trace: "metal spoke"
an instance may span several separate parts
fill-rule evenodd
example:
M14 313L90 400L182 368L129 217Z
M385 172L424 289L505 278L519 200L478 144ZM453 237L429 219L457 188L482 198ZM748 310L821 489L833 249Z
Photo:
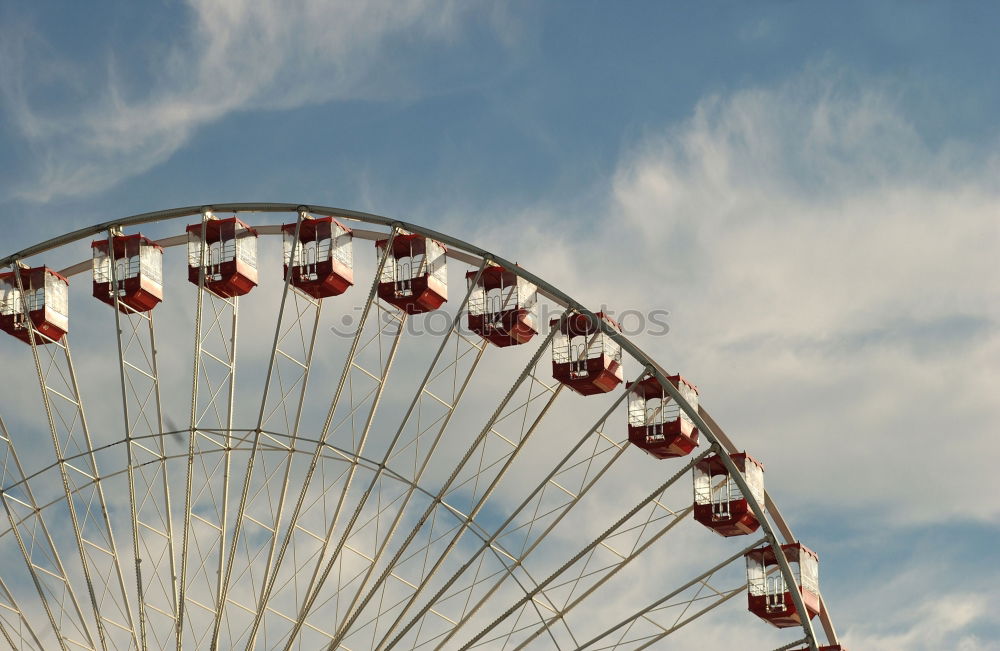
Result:
M68 578L64 566L45 520L40 516L40 508L30 487L24 477L24 472L4 421L0 416L0 442L3 446L3 484L2 501L10 526L35 589L60 648L67 649L61 629L67 615L71 618L69 623L90 647L94 647L93 637L71 582ZM69 600L70 612L66 612L65 604ZM21 519L17 519L17 513L21 514Z
M562 608L557 610L555 614L520 644L515 649L522 649L540 635L546 632L554 623L563 621L569 612L586 599L594 592L644 552L690 513L693 507L689 507L679 513L657 532L649 537L646 541L634 549L626 556L622 557L621 561L608 568L603 568L599 579L569 603ZM580 576L572 582L575 588L578 585L586 568L586 564L581 570Z
M454 492L458 478L478 451L483 453L489 435L503 436L494 429L497 423L523 383L530 378L528 403L531 401L530 388L536 383L535 370L543 352L547 349L555 331L552 331L543 341L480 433L473 442L433 501L418 519L418 523L409 533L382 575L362 601L354 613L345 623L340 634L330 644L331 649L341 639L399 562L405 551L437 508L437 504ZM489 482L465 519L430 569L424 569L423 574L418 580L423 584L434 574L447 559L471 523L484 506L489 497L531 435L535 431L562 388L561 386L550 392L547 401L528 427L523 427L516 438L513 448L499 462L502 466ZM475 474L477 482L487 475L481 470ZM406 502L397 516L396 524L405 509ZM427 535L433 534L433 521ZM389 544L388 536L383 548Z
M101 648L118 647L117 637L107 630L109 623L115 631L127 632L132 644L138 647L131 609L118 556L103 489L99 483L94 483L80 505L85 507L82 519L73 496L77 483L83 478L100 476L70 353L68 337L64 335L59 341L48 340L27 320L29 339L55 454L57 459L69 515L96 624ZM29 310L19 265L14 265L14 274L21 297L23 314L27 315ZM65 461L65 455L78 453L83 464L78 465ZM43 366L40 347L44 344L48 353L47 364ZM112 603L110 608L103 604L109 597ZM95 500L98 513L94 514Z
M380 258L376 272L337 386L330 403L326 419L303 480L300 492L273 564L264 575L264 588L258 603L256 615L248 636L247 650L252 647L278 577L284 558L298 527L313 478L320 463L320 458L339 407L345 387L359 371L365 371L357 362L358 355L370 344L379 347L384 330L385 320L376 323L377 334L365 344L363 339L367 322L374 306L377 310L376 294L381 271L386 263L396 231L390 232L388 244ZM388 356L379 356L381 368L375 373L367 373L370 379L376 377L376 386L370 394L370 406L361 435L353 431L353 444L359 457L363 452L373 418L389 375L403 329L403 319L394 322L396 329ZM357 465L352 464L330 525L330 533L324 537L316 558L322 558L329 543L333 527L348 493ZM292 628L301 626L299 617Z
M474 344L459 336L455 337L457 347L464 341L476 351L474 356L450 401L443 401L428 390L431 381L443 372L438 366L449 341L455 333L472 291L471 284L430 364L394 435L388 445L379 468L373 475L362 496L358 499L356 508L346 524L339 540L322 569L318 566L313 588L306 598L295 626L289 636L285 648L290 648L332 570L351 536L357 522L382 477L383 471L400 450L415 446L431 429L436 431L424 455L414 454L414 463L419 465L412 477L414 484L419 481L479 364L486 347L485 341ZM373 556L368 562L368 567L353 600L346 609L349 616L367 581L388 545L413 494L410 490L395 509L395 517ZM428 399L437 402L444 402L445 413L433 421L430 428L421 427L421 408ZM455 361L446 366L445 370L454 366L456 373L459 359L464 355L456 348ZM342 501L338 508L331 534L342 509ZM477 272L476 281L486 265L485 259ZM412 422L414 426L410 435L406 427ZM388 254L391 242L385 247ZM349 481L344 494L349 490ZM339 628L346 628L342 623ZM417 417L411 421L416 412Z
M257 555L249 548L251 536L256 538L261 529L270 540L253 542L255 548L269 548L279 526L278 516L272 512L266 514L267 520L247 518L248 501L264 428L268 425L268 416L279 409L286 409L285 402L298 386L294 423L285 422L285 430L292 435L293 445L307 385L308 375L319 322L321 303L297 293L292 288L291 281L294 265L288 264L276 321L275 332L266 373L258 418L233 527L227 560L223 572L216 616L214 621L211 643L212 649L218 646L221 626L227 603L227 594L238 550L242 544L246 552L247 561L238 578L245 576ZM268 454L263 455L262 484L254 491L255 495L277 489L279 493L278 504L283 503L291 454L290 450L279 462L279 468L272 470L266 467ZM299 372L288 390L284 389L279 362L284 357L298 365ZM312 324L307 343L294 352L294 338L287 338L288 331L300 327L303 321ZM294 233L297 242L306 212L299 211ZM252 535L243 535L243 525L247 520L256 525ZM290 304L295 305L290 323L285 323L286 307ZM275 393L278 397L274 404L269 403ZM229 640L228 646L233 646L239 640ZM300 302L305 304L305 310L297 309ZM238 617L235 612L231 614L230 622ZM281 482L273 481L280 476Z
M176 574L168 477L162 439L157 437L152 448L136 437L162 432L162 414L152 312L139 312L121 302L118 289L123 280L118 277L118 265L111 263L109 267L111 281L109 291L112 296L122 400L134 564L136 576L140 648L147 648L147 625L151 628L157 646L165 647L176 626L177 598ZM113 251L113 240L120 232L110 228L107 233L109 252ZM162 504L151 498L154 492L161 492Z
M531 549L525 550L529 543L531 529L542 519L553 514L561 507L561 512L550 522L545 532L538 536L531 548L532 550L572 507L576 505L595 483L620 456L625 446L610 445L616 451L607 462L590 477L587 471L579 480L579 490L569 501L543 513L539 512L546 497L546 489L552 489L559 493L568 492L556 479L569 473L582 464L589 464L599 455L607 451L608 447L598 451L599 443L603 436L599 431L602 425L625 399L623 393L594 424L532 492L494 531L491 535L445 583L417 614L406 624L398 635L388 644L389 649L398 644L405 634L424 617L434 604L440 601L457 580L476 563L481 556L505 534L510 535L527 529L522 548L522 560ZM593 437L594 447L589 456L580 461L576 456ZM401 614L400 618L413 604L420 591L426 586L431 576L428 576L415 592ZM528 522L518 526L511 526L522 513L530 513ZM497 581L483 599L488 599L499 586L502 578ZM515 567L521 563L512 563ZM391 628L386 637L392 633Z
M202 216L198 290L197 296L188 461L180 571L176 644L178 650L185 644L184 629L185 620L194 620L200 624L191 626L191 643L199 647L212 632L216 614L224 607L220 600L225 569L225 547L228 522L228 502L232 441L231 435L236 377L236 351L239 297L223 298L206 289L207 224L211 214L206 211ZM206 466L204 450L221 449L223 453L210 471ZM196 462L202 466L202 472L198 474Z
M2 599L0 603L0 627L4 638L12 648L22 647L26 643L34 643L35 648L42 650L43 646L36 633L8 587L6 582L0 579L0 595ZM20 643L15 645L12 634L16 633ZM64 644L60 639L60 646Z
M542 582L533 590L528 593L465 644L462 649L470 648L478 641L503 621L531 600L546 587L552 583L562 574L620 530L637 514L650 504L656 502L664 492L690 470L696 462L708 454L708 450L693 459L683 468L662 484L596 539L571 558L555 572ZM463 622L468 620L468 616L453 630L457 631Z
M658 608L689 588L703 581L742 556L765 540L762 538L715 565L684 584L619 622L579 647L584 650L619 629L628 626L648 613ZM727 599L744 590L745 586L741 586L735 591L728 591L720 594ZM666 633L675 630L681 622L676 622L673 628L662 632ZM681 620L685 623L690 620Z
M44 457L18 437L20 456L0 419L0 547L22 557L0 575L0 638L15 648L337 648L648 648L744 592L730 575L712 570L674 590L677 580L623 607L615 627L590 616L595 604L609 600L663 550L668 533L682 530L693 508L680 491L665 492L703 455L662 465L669 472L688 464L628 512L615 505L611 525L592 518L612 490L631 492L650 476L615 416L628 392L578 402L543 370L552 330L531 345L486 352L487 340L460 330L474 285L497 266L538 287L538 295L566 313L594 319L593 313L554 286L499 256L442 233L372 214L320 206L257 203L180 208L121 218L32 246L0 263L13 269L6 282L29 323L21 260L92 236L123 237L122 227L200 215L203 244L212 212L296 214L295 241L312 215L351 221L354 241L381 241L369 293L358 292L344 304L361 312L354 332L340 342L321 333L322 303L295 288L288 266L280 292L258 291L248 299L275 318L274 331L237 331L239 300L212 294L205 276L207 249L189 248L188 265L201 264L194 307L190 414L180 431L165 431L161 387L170 401L177 378L161 377L152 312L138 312L125 303L120 267L113 265L104 276L114 321L105 317L107 350L80 357L80 378L89 395L94 378L106 385L113 361L121 403L102 386L92 391L103 401L93 431L113 433L93 444L67 337L52 342L36 326L14 333L28 342L52 446ZM378 298L378 285L398 234L415 235L447 245L448 266L472 282L435 318L449 317L439 336L404 337L408 315ZM688 414L713 453L739 451L705 409L686 402L652 358L604 322L599 331L642 367L639 380L655 377L678 409ZM747 500L768 546L796 540L769 492ZM252 348L236 382L237 336L269 340ZM838 643L830 612L820 596L819 620L829 644ZM819 643L808 619L802 620L803 639L780 648L815 647ZM260 236L293 236L287 222L253 227ZM556 439L594 406L584 434ZM263 380L259 401L244 400L249 377ZM87 259L61 271L67 278L97 268ZM184 234L157 239L163 248L184 246L190 238ZM792 569L779 547L776 563L787 583ZM17 421L18 436L37 437L37 427ZM187 432L187 445L168 450L166 442ZM326 376L332 349L343 366ZM803 608L801 594L791 592L796 611ZM748 496L738 471L732 481ZM127 536L115 539L112 524Z

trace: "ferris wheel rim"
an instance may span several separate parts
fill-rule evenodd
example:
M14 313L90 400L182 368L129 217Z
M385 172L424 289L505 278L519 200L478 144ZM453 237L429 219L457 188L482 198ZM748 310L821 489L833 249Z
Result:
M457 250L471 257L462 261L470 264L491 262L511 271L537 286L540 293L565 309L587 316L611 339L643 366L646 373L657 379L665 391L694 422L709 443L727 454L720 454L720 458L746 497L749 507L757 517L767 543L775 549L780 571L788 585L795 585L794 576L784 552L778 534L789 544L795 540L777 505L766 490L764 502L760 503L750 490L728 454L739 451L704 407L693 408L667 378L671 375L653 358L622 333L609 326L585 305L527 269L489 251L447 234L412 223L372 213L313 204L244 202L207 204L140 213L83 228L40 242L0 259L0 268L12 267L25 258L38 255L110 230L213 213L309 213L389 228L394 232L402 230L436 240L448 246L450 255ZM837 636L827 609L820 595L820 620L831 643L835 643ZM804 640L812 650L818 648L817 637L809 617L802 617L802 628L805 635ZM799 612L807 612L801 595L797 590L791 590L792 601ZM412 484L418 491L427 492L422 487ZM404 477L393 478L409 483Z

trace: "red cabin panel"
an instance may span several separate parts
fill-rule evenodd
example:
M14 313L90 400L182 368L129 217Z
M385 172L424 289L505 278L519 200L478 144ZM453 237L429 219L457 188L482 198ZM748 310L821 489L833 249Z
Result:
M478 271L467 272L466 277L470 284L475 281L476 285L472 287L468 305L468 325L470 330L499 347L524 344L537 334L535 314L537 291L534 285L520 278L514 273L498 265L485 267L480 275Z
M68 331L68 280L57 272L46 267L20 269L20 287L15 272L0 273L0 329L27 343L31 342L31 330L35 332L35 343L39 345L59 341Z
M789 589L780 572L774 549L768 546L752 550L746 554L748 583L748 610L778 628L797 627L802 625L802 618L793 601L791 589L799 590L807 611L806 615L810 620L820 612L820 603L818 579L818 555L798 542L781 546L798 584Z
M188 238L188 257L189 281L198 286L204 263L204 287L218 296L225 298L244 295L256 287L258 278L257 271L256 248L257 232L237 217L223 219L212 218L204 222L204 241L202 241L203 222L187 226Z
M743 535L756 531L761 524L719 455L715 454L706 457L696 464L694 470L694 519L724 537ZM763 466L744 452L729 455L748 485L753 496L762 507L765 503L763 484Z
M338 221L330 217L310 218L300 221L298 238L296 242L296 223L286 224L282 226L284 246L284 272L287 276L290 262L292 266L291 284L313 298L320 299L340 295L353 285L352 231Z
M384 301L412 315L428 312L440 308L447 298L446 249L442 244L417 234L401 233L392 238L392 246L382 270L377 290L378 296ZM383 253L388 245L389 239L376 240L376 247Z
M666 392L654 376L637 382L628 383L627 388L630 393L629 400L628 431L630 443L659 459L674 458L688 455L698 444L699 433L691 419ZM680 392L693 408L697 410L697 389L678 374L667 378Z
M623 381L622 353L620 345L607 335L584 314L572 314L563 319L558 318L550 320L550 327L558 329L552 340L553 377L574 391L585 396L610 392ZM621 328L614 320L599 311L595 316L620 333Z
M162 247L140 234L114 236L112 249L109 253L107 240L92 241L93 261L93 296L110 305L115 306L115 290L112 277L112 265L114 265L114 280L117 284L118 304L122 312L147 312L163 300L162 271Z

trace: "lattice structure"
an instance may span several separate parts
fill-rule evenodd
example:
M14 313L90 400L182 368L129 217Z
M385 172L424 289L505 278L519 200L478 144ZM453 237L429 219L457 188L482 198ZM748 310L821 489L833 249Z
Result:
M66 287L66 280L44 270L45 317L41 325L33 317L24 324L36 370L43 404L64 495L73 538L79 555L86 592L94 615L96 634L88 634L88 643L120 648L138 644L133 610L125 586L125 574L119 561L116 538L113 533L105 493L97 478L102 476L98 466L65 330L58 327L55 340L47 335L53 301L52 289ZM33 282L28 285L20 267L14 266L13 277L22 305L22 313L30 315L37 306L30 304L32 289L37 297L40 286L36 279L38 271L28 270Z
M821 648L808 616L819 615L829 648L840 648L819 588L814 555L799 544L763 486L759 462L737 450L700 404L695 387L665 371L626 338L611 318L589 310L520 266L456 239L409 224L351 211L287 204L233 204L144 214L73 234L0 260L0 310L13 337L0 340L0 356L10 377L37 378L37 409L30 382L18 381L0 396L0 494L0 638L16 649L238 648L325 649L641 649L681 640L700 618L746 615L733 598L748 593L752 610L774 624L799 628L799 639L774 637L776 648ZM92 258L59 270L21 263L82 238L94 238ZM70 353L68 334L72 276L93 273L73 337L88 336L79 370ZM448 271L466 279L465 293L446 304ZM556 316L541 337L535 330L536 308L544 303ZM276 223L249 225L244 219L253 212L284 214ZM353 239L376 242L374 262L367 246L354 260ZM175 246L183 252L175 258L195 288L168 264ZM95 416L93 437L84 410L85 395ZM718 537L689 522L707 520ZM185 228L170 219L202 217ZM126 231L140 225L157 240ZM636 448L668 460L656 463Z
M113 306L121 386L123 426L127 450L127 467L131 528L132 563L136 577L139 629L139 641L142 646L168 646L177 623L178 610L173 521L163 436L163 421L154 324L151 310L162 298L162 248L141 237L127 238L110 230L107 239L94 245L94 296Z
M247 434L233 432L234 395L236 387L236 354L240 291L249 291L247 269L239 264L240 256L236 248L238 223L228 220L217 229L218 238L212 234L211 225L217 222L210 213L204 213L201 229L194 225L188 228L189 235L200 233L197 239L189 239L189 268L198 269L194 355L190 417L188 435L188 465L184 495L184 516L182 528L177 628L178 644L204 647L215 643L222 604L223 581L226 573L231 461L237 438L245 439ZM219 244L221 253L214 253L214 246Z

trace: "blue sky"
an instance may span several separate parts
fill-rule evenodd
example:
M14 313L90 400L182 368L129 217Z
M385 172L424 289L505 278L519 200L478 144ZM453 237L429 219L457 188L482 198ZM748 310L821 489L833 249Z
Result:
M855 649L998 649L997 590L1000 480L990 459L998 451L1000 340L1000 182L1000 86L996 82L1000 5L985 2L697 3L665 2L301 2L37 2L0 1L0 251L5 254L49 236L119 216L177 206L229 201L292 201L354 208L408 219L494 249L587 300L670 310L671 334L642 345L711 391L706 401L734 437L774 470L768 479L799 534L821 553L824 591L848 645Z

